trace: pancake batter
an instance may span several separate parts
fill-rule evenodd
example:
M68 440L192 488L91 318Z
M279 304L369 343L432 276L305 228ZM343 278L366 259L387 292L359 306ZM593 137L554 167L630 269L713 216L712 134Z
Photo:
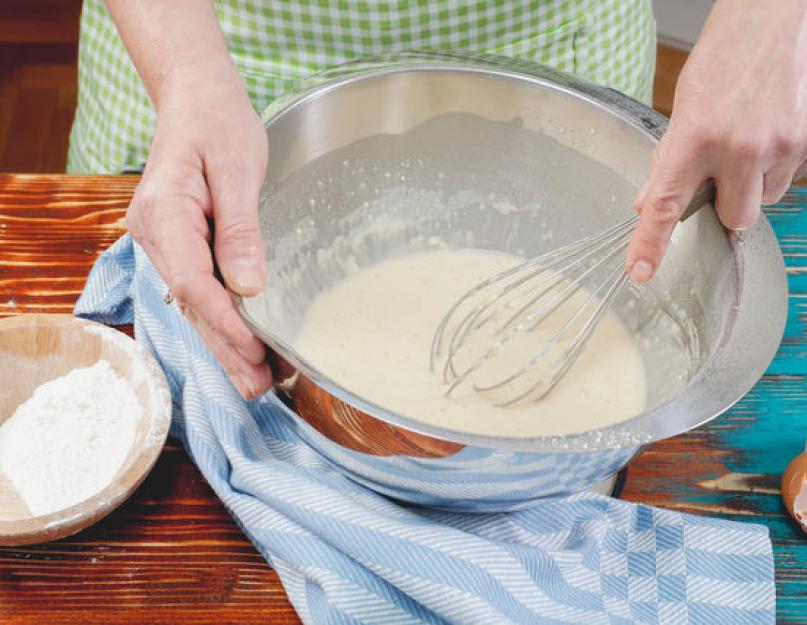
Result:
M356 272L312 300L294 346L305 359L335 382L371 402L414 419L462 431L486 434L530 437L578 432L619 422L644 410L646 398L645 374L639 349L618 317L612 312L605 314L580 357L552 393L539 402L511 408L498 407L468 387L445 398L446 387L439 374L429 369L429 356L433 334L442 316L457 299L480 281L515 264L518 259L466 250L439 250L391 259Z

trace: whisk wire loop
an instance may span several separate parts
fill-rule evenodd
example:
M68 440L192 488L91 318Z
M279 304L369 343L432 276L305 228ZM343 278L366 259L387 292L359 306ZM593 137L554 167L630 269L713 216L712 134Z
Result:
M618 280L620 274L627 275L620 263L614 264L614 260L619 258L619 247L600 260L580 276L580 280L605 267L611 275L589 292L581 292L578 285L573 282L567 282L566 290L571 292L564 302L573 294L583 293L584 299L547 340L534 352L525 365L499 382L485 386L474 385L475 390L481 392L489 392L502 388L526 374L534 366L550 352L551 348L561 344L568 332L577 327L576 323L590 308L594 307L594 311L578 333L561 352L555 360L563 361L570 360L568 366L560 367L562 371L561 375L552 374L548 387L535 399L540 399L551 391L579 353L577 348L588 335L609 303L607 299L612 290L608 287ZM548 375L540 376L525 392L513 399L496 405L512 405L533 394L545 381ZM541 323L559 308L551 307L520 334L528 334L536 330ZM514 333L509 339L516 338ZM601 297L603 290L606 294Z
M558 344L566 332L581 315L591 303L597 303L595 310L586 320L567 348L552 364L556 369L550 368L551 374L547 374L539 378L525 390L511 399L494 402L499 407L510 407L528 399L539 401L545 398L555 387L579 357L585 344L602 316L610 306L617 293L628 280L628 275L623 267L613 273L614 277L604 296L600 299L600 292L608 283L604 281L597 291L590 292L587 299L567 321L562 328L531 357L529 363L503 381L487 386L474 386L475 391L488 394L502 388L525 375L530 368L536 365L552 346Z
M566 278L570 271L585 265L587 260L621 241L624 245L632 226L628 221L608 229L596 236L583 239L525 262L485 280L459 300L442 320L432 343L431 363L440 358L441 346L447 341L447 354L442 371L442 378L450 384L445 395L450 395L488 360L495 357L504 345L521 335L534 330L579 291L580 283L596 272L622 250L619 245L604 257L586 267L573 281ZM520 299L533 295L519 305L489 337L494 343L460 372L457 367L457 354L468 342L471 334L490 324L501 312L496 306L514 291ZM588 299L540 350L530 359L530 363L502 383L485 387L474 385L476 390L485 390L501 386L521 375L564 336L566 332L585 309ZM456 324L452 331L448 332L451 319L463 304L495 285L501 286L499 292L471 308ZM525 289L520 287L531 282L535 283Z
M492 397L496 405L504 407L545 398L556 386L577 360L604 314L612 306L629 279L624 262L624 254L629 237L638 221L638 215L633 215L625 221L519 264L479 283L456 302L439 322L431 344L430 363L432 370L439 370L449 395L466 382L474 392ZM714 198L714 181L708 180L697 191L681 219L686 219ZM529 337L537 337L535 348L525 342Z

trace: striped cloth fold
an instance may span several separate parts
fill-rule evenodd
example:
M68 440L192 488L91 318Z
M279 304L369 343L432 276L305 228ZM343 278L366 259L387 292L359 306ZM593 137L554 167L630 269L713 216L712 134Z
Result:
M204 476L262 555L276 569L294 607L306 624L561 624L682 623L734 625L775 622L775 595L773 561L767 527L681 514L587 493L542 501L533 507L511 513L467 514L404 506L350 480L300 439L288 409L272 394L246 404L176 306L163 303L165 286L142 250L125 235L99 259L75 308L76 315L111 324L134 323L137 339L146 345L163 367L174 398L173 434L180 438Z

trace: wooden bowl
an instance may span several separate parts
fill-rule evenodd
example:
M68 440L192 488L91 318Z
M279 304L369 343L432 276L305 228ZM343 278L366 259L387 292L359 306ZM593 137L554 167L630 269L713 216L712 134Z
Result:
M158 364L144 348L126 335L100 324L64 315L32 314L13 317L0 321L0 425L11 416L19 405L28 399L40 384L66 374L74 368L92 366L101 359L106 359L118 375L128 379L141 403L142 413L134 444L112 483L94 496L68 508L46 515L33 516L8 479L0 473L0 545L20 545L46 542L73 534L100 520L130 496L152 468L164 445L169 430L172 403L167 384Z

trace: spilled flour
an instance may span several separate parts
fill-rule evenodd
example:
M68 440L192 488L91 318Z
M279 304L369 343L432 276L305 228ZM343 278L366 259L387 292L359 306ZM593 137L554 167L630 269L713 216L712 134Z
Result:
M0 426L0 471L12 484L33 515L43 515L67 508L95 495L111 483L123 464L135 441L137 425L142 415L142 409L131 385L115 372L105 359L92 366L74 369L66 375L41 384L29 399L20 405L11 417Z

